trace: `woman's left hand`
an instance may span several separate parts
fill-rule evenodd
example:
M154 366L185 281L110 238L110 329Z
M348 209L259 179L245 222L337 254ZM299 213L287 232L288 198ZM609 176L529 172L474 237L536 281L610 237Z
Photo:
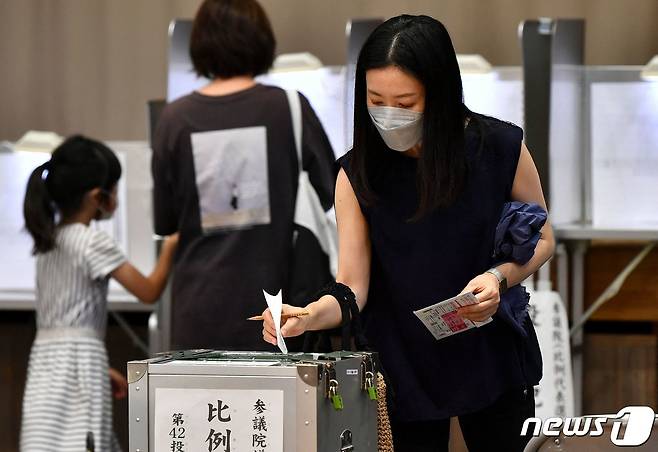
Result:
M477 276L469 282L462 292L463 293L473 292L480 303L460 308L458 311L459 315L468 320L481 322L486 320L496 313L500 302L499 286L499 282L496 276L490 273L484 273Z
M117 370L113 368L109 368L109 372L111 383L113 397L118 400L123 399L127 396L128 392L128 384L126 378Z

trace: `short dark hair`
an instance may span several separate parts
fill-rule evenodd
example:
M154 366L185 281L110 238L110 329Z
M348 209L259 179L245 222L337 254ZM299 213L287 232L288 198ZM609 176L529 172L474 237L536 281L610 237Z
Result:
M259 3L255 0L205 0L200 7L194 20L189 49L194 69L198 75L211 79L248 75L254 76L268 72L273 62L276 43L268 17Z
M462 82L454 48L446 28L437 20L427 16L401 15L388 20L375 29L364 44L356 64L354 119L354 137L352 167L356 195L366 204L372 204L376 199L378 173L386 168L395 152L388 150L369 116L367 105L366 72L371 69L395 66L417 78L425 87L425 105L420 159L418 163L417 180L419 204L413 219L417 220L437 208L451 206L465 187L467 176L464 123L466 118L475 119L463 102Z

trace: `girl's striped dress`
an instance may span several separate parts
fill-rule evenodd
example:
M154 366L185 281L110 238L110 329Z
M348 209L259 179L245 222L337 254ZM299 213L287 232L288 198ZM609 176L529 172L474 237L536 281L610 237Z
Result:
M24 452L79 452L85 450L88 434L93 434L96 451L118 451L119 447L112 430L112 411L111 388L108 371L108 362L104 339L107 316L107 297L109 274L125 262L125 258L115 242L105 233L80 223L57 227L55 249L37 256L37 335L30 354L27 383L25 388L20 449Z

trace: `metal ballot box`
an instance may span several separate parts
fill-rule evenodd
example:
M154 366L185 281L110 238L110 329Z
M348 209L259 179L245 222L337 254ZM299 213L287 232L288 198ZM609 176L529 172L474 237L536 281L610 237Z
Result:
M228 352L208 350L195 350L164 354L156 358L128 362L129 402L129 452L202 452L377 452L377 410L375 354L363 352L337 352L326 354L286 354L259 352Z

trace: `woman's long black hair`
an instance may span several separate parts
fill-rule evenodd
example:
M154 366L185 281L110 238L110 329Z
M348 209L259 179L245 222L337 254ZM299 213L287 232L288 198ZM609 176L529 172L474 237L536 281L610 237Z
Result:
M69 138L55 149L50 160L34 170L28 180L24 202L24 216L26 228L34 240L33 254L46 253L55 247L56 214L67 216L73 214L80 209L85 194L96 187L110 192L121 178L121 165L115 154L105 145L97 141L78 135Z
M463 190L467 176L467 164L465 152L465 122L471 115L463 102L462 82L455 52L448 31L439 21L427 16L402 15L388 20L375 29L364 44L357 61L355 83L354 140L351 163L355 193L363 203L370 204L376 200L376 179L393 152L387 148L368 114L366 76L367 70L395 66L418 79L425 87L425 103L421 151L417 170L418 208L412 220L417 220L434 209L451 205Z

